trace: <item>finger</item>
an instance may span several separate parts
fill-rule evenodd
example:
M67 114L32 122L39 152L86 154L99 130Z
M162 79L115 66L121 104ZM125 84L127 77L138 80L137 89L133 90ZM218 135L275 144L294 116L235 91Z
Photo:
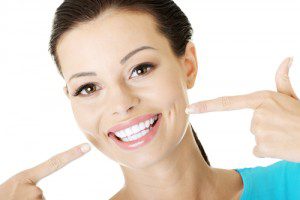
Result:
M255 109L260 106L264 99L269 96L272 95L270 91L259 91L257 92L256 92L244 95L232 96L225 96L210 100L201 101L190 105L187 107L186 112L191 113L200 113L216 111L226 111L231 110L242 109L246 108Z
M22 185L22 188L15 189L17 190L16 193L21 196L25 198L23 199L41 199L42 195L43 195L43 191L38 187L32 184L26 184Z
M86 143L74 147L64 152L58 154L52 157L46 161L30 169L26 170L26 178L32 182L32 183L36 183L43 178L47 176L60 169L74 160L80 157L90 150L90 147L88 143Z
M280 65L276 73L276 77L275 78L276 83L277 91L283 94L289 95L290 96L296 99L299 99L295 93L291 84L289 77L289 68L291 67L293 60L292 56L288 58L286 58Z
M43 195L43 193L42 189L34 185L32 187L32 192L31 193L33 198L37 199L41 199Z
M259 146L257 144L253 149L253 154L257 157L261 158L265 158L265 156L262 152Z

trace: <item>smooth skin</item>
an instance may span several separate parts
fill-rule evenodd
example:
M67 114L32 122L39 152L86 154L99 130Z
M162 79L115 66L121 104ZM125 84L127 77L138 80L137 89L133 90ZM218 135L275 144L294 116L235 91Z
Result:
M0 186L0 200L45 200L42 189L36 185L40 180L48 176L62 168L71 162L77 159L89 151L90 147L88 143L85 143L74 147L64 152L58 154L54 156L40 164L32 168L24 170L25 171L20 172L12 177L2 184Z
M235 170L218 169L208 166L201 154L194 138L187 114L184 111L188 103L187 89L193 88L197 73L197 67L196 49L192 42L188 42L184 56L178 58L174 55L167 39L157 31L152 16L142 13L109 10L92 21L80 24L64 34L58 44L58 56L66 83L64 90L70 101L75 118L81 130L93 145L105 155L120 165L124 175L125 185L110 199L139 200L161 200L174 199L178 200L219 199L237 199L243 187L241 178ZM162 113L161 123L156 136L151 142L135 151L126 151L115 144L107 134L108 129L117 124L150 113ZM26 198L31 199L41 199L41 190L36 187L35 182L53 171L53 163L60 163L55 159L47 164L43 164L42 170L27 170L3 184L0 191L2 199L17 200ZM131 51L144 45L151 46L157 50L145 49L134 54L124 63L119 62ZM132 70L138 65L145 62L153 63L155 68L140 70ZM93 76L84 76L69 80L75 73L90 71L98 73ZM93 82L95 87L90 86L81 91L79 96L73 96L76 89L89 82ZM106 173L100 169L99 173ZM54 169L59 168L54 164Z
M218 169L208 166L201 154L193 136L192 130L185 109L188 104L187 90L193 87L197 74L197 62L195 45L191 41L187 44L185 54L179 58L174 55L166 37L158 32L152 16L144 13L110 9L106 11L92 21L82 23L65 33L61 38L57 47L57 52L66 84L64 91L70 101L75 118L81 130L94 146L106 156L119 164L124 176L125 184L111 199L134 200L163 200L174 199L178 200L219 199L236 199L243 186L241 178L235 170ZM149 113L162 113L161 122L156 135L150 143L133 151L124 150L114 143L107 133L108 129L115 125ZM142 46L150 46L156 49L144 49L129 57L125 63L120 62L128 53ZM151 63L156 67L142 70L134 69L144 62ZM93 72L88 76L82 76L68 81L75 74L80 72ZM80 92L80 96L74 96L75 91L90 82L94 84L88 86ZM99 173L105 173L100 169Z
M233 96L225 96L214 99L197 102L188 106L186 112L191 113L203 113L215 111L227 111L247 108L255 110L252 118L250 130L255 135L256 145L253 150L253 154L258 157L267 157L281 159L294 162L300 162L300 103L299 99L295 93L291 84L288 73L292 64L293 58L286 58L280 65L276 73L275 79L277 90L277 92L265 90L243 95ZM195 111L189 112L188 108Z

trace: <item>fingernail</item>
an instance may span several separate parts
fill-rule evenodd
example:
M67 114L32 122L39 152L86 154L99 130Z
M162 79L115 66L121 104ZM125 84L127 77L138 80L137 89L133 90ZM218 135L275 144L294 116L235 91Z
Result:
M83 144L80 148L83 153L85 153L89 151L90 149L90 145L88 143L84 143L86 144Z
M194 113L194 111L191 107L187 107L185 110L185 113L188 114Z
M289 60L288 67L290 68L293 62L293 57L290 57Z

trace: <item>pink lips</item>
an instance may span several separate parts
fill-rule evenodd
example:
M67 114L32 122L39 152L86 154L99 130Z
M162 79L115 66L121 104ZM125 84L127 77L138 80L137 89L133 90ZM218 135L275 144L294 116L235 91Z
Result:
M109 134L111 135L109 137L121 148L127 150L131 150L131 151L139 148L149 143L153 140L154 140L155 136L156 135L161 122L162 115L160 113L156 122L149 132L145 135L135 140L131 141L125 142L121 140L113 134Z
M132 126L139 123L140 122L142 122L151 118L155 117L158 114L146 114L148 115L144 115L136 118L127 122L124 122L117 125L113 127L108 130L108 135L111 132L115 133L116 132L120 130L122 130Z

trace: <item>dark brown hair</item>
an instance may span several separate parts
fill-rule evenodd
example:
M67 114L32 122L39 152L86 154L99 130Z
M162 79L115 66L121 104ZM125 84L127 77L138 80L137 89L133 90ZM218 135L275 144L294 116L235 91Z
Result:
M65 0L56 10L52 28L51 38L49 45L49 51L53 57L60 75L63 77L57 53L57 44L62 35L69 30L73 28L80 23L91 21L101 14L106 10L111 8L120 10L135 11L149 14L154 17L154 20L156 24L157 31L164 36L168 41L175 56L180 57L184 55L186 46L189 40L191 39L193 32L191 25L188 19L181 9L171 0ZM208 165L211 165L204 150L192 126L193 135L201 153Z

